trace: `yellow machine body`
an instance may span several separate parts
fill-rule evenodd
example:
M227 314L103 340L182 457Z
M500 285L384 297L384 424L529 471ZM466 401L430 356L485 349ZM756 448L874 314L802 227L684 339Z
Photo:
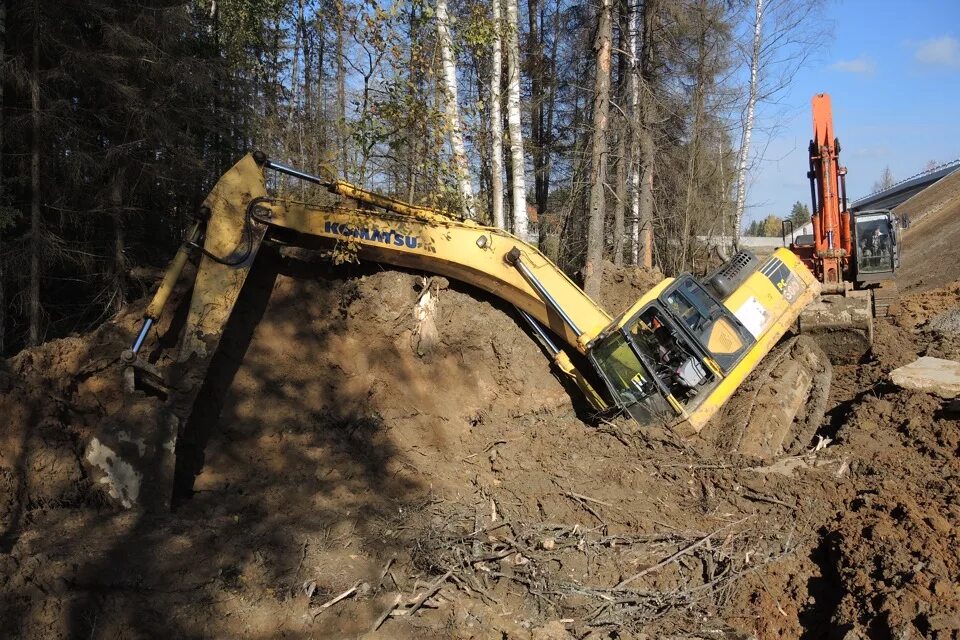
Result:
M592 379L604 382L606 403L621 407L643 423L654 419L692 433L701 429L798 318L800 311L819 294L819 283L794 254L781 249L743 278L727 296L716 295L689 274L659 283L615 320L536 248L501 229L452 218L437 211L408 204L337 181L326 183L327 188L345 199L337 205L322 206L269 197L263 163L248 154L223 176L204 202L209 213L200 262L179 358L208 357L218 342L263 239L356 252L360 258L443 275L473 285L512 304L595 365ZM554 346L552 356L561 370L575 380L595 407L603 409L605 402L563 350ZM180 254L170 270L182 268ZM158 297L170 286L165 280ZM156 315L160 312L152 305L149 313Z

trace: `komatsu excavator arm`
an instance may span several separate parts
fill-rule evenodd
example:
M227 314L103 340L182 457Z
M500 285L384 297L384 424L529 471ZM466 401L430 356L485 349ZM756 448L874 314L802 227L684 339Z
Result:
M341 181L313 176L271 161L259 154L248 154L222 176L204 202L200 219L179 251L146 312L142 329L124 358L131 383L137 372L146 370L172 388L166 410L153 417L165 424L181 424L194 399L263 241L299 246L324 246L356 251L360 258L439 274L476 286L515 306L559 368L573 378L596 410L616 408L632 415L641 425L662 424L689 434L699 431L791 327L801 310L820 292L818 282L791 252L779 249L763 263L751 254L740 253L704 282L687 274L660 282L617 319L612 318L536 248L506 232L376 194ZM174 373L152 370L137 356L192 251L201 255ZM265 171L269 169L323 185L342 199L335 205L323 206L270 196ZM586 376L573 365L566 349L580 353L593 369ZM189 371L189 381L169 379Z

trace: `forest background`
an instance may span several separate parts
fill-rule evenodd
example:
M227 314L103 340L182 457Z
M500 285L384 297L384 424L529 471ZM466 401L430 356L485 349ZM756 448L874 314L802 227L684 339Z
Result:
M828 33L814 23L821 4L802 0L385 0L141 0L0 0L0 354L96 325L147 290L180 241L208 188L246 151L260 148L272 158L315 173L324 165L353 183L505 228L532 241L591 292L598 284L600 261L658 267L666 274L704 270L718 258L702 236L740 237L750 176L771 130L756 123L758 107L775 114L782 91ZM294 182L275 185L310 200L325 197Z

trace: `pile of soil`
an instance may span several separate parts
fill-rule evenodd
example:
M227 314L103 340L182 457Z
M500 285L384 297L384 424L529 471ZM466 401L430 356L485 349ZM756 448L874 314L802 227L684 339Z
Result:
M602 264L601 271L602 277L600 289L597 296L597 301L611 316L616 317L628 309L643 295L653 287L664 279L662 272L657 268L647 269L637 266L628 265L618 266L606 260Z
M912 293L942 287L960 277L960 245L957 241L960 236L960 172L956 172L924 190L896 208L897 215L911 218L914 222L904 233L902 265L897 274L898 285Z
M888 371L921 352L930 318L960 304L958 285L906 300L896 324L878 326L875 357L857 366L836 367L829 418L819 434L833 440L820 449L759 466L702 439L686 440L624 420L593 420L578 406L513 311L474 289L375 266L335 268L289 259L257 265L270 275L257 280L259 303L245 305L211 373L225 391L219 420L206 443L191 497L172 513L117 511L87 477L79 453L99 421L123 408L118 357L134 331L139 304L93 334L46 343L3 364L0 414L8 417L0 454L0 627L24 638L155 636L445 638L734 638L907 637L956 637L960 568L957 562L957 419L932 396L895 389L885 381ZM621 271L608 278L600 299L613 314L637 298L656 275ZM148 348L161 362L174 343L168 323ZM425 291L437 304L425 329L422 312Z

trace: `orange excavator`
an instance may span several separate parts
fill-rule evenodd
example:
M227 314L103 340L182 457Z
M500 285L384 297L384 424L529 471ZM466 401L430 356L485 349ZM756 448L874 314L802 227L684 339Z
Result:
M814 136L809 145L809 178L812 204L812 233L794 236L792 225L789 234L792 238L790 248L816 276L822 285L821 296L802 313L798 321L802 332L812 334L835 362L858 360L872 345L874 317L885 316L897 297L893 276L899 264L899 229L896 217L888 210L864 211L853 215L847 208L846 179L847 169L839 164L840 142L834 135L830 95L823 93L812 98Z

